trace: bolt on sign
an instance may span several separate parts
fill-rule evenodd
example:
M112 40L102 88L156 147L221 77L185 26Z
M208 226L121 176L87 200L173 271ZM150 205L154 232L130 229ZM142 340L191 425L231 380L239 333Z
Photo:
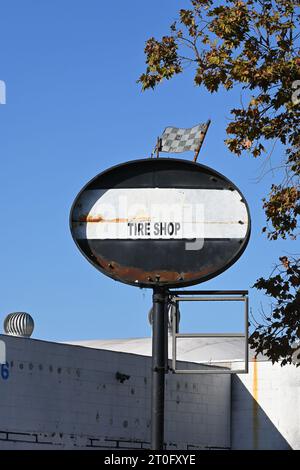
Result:
M94 178L80 191L71 208L70 225L72 236L82 254L99 270L106 275L116 280L141 287L165 286L170 287L182 287L200 283L218 275L227 269L241 256L247 245L250 235L250 215L246 201L239 189L224 176L212 169L200 164L178 159L158 158L131 161L108 169Z

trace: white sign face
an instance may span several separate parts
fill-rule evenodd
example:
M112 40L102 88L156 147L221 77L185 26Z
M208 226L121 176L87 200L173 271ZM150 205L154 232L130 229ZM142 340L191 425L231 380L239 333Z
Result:
M72 207L70 220L72 235L79 249L96 268L114 279L134 285L149 287L164 285L175 287L193 285L216 276L236 261L245 249L250 235L250 219L248 207L242 194L235 185L222 175L207 167L183 160L158 158L132 161L110 169L100 174L84 187L77 197Z
M248 217L245 205L241 203L238 191L191 189L161 188L132 188L130 189L86 190L79 199L79 205L74 212L74 218L80 222L75 228L75 237L81 239L159 239L224 238L244 238L246 234ZM82 208L90 207L87 213L83 213Z

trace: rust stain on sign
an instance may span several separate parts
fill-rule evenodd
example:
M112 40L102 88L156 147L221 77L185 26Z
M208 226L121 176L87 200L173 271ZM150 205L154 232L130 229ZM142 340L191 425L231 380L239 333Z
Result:
M188 281L196 279L200 276L208 275L214 270L213 266L204 269L196 272L183 272L163 270L150 271L146 271L139 268L127 266L123 266L113 261L108 261L100 256L95 256L98 265L107 272L111 274L113 278L119 278L128 282L135 283L147 284L151 283L155 284L159 283L160 284L174 282L182 280Z
M73 218L73 222L77 222L96 223L115 223L140 222L151 222L151 217L147 216L139 216L127 218L119 218L121 217L116 218L108 219L100 215L87 215L82 215L78 217L78 220L74 219ZM241 224L242 226L246 222L241 220L235 221L211 221L199 220L199 222L205 225L230 225ZM195 220L185 220L185 223L195 223Z
M83 215L79 217L79 222L97 223L101 222L102 223L125 223L135 221L148 221L151 219L148 217L143 217L123 218L117 218L107 219L103 217L100 215L93 216L89 215Z

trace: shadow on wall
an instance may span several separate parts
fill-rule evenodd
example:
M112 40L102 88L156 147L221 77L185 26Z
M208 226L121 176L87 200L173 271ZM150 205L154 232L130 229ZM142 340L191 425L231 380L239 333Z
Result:
M231 448L234 450L242 449L243 450L292 450L289 444L258 403L242 382L238 376L232 375L232 396L231 429Z

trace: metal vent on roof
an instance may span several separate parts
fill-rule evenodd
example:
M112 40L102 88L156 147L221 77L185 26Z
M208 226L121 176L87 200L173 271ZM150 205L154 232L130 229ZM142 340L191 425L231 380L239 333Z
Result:
M14 336L27 337L29 338L32 334L34 329L34 323L33 319L29 313L23 312L15 312L7 315L4 321L4 330L5 334Z

